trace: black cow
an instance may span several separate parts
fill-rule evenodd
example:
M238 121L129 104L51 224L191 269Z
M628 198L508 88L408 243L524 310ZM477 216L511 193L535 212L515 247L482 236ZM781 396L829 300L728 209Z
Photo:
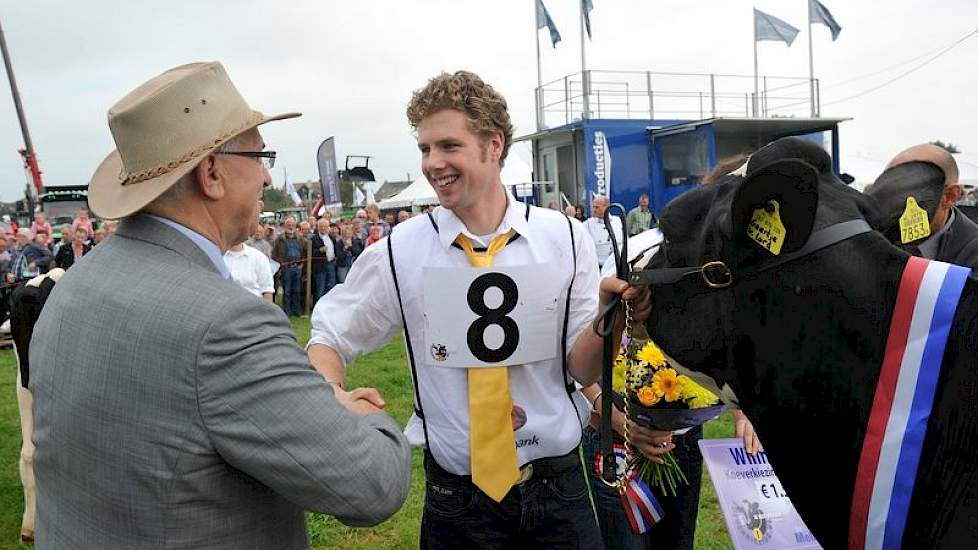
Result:
M845 186L832 175L830 159L820 148L798 139L783 139L760 150L751 158L745 179L731 176L678 197L667 207L659 225L667 240L648 268L693 267L719 260L728 266L733 283L726 288L711 288L697 275L653 286L654 308L648 327L655 340L678 361L730 384L761 437L770 460L801 516L826 549L847 546L849 516L858 461L880 370L899 281L909 257L876 231L867 231L787 262L780 259L802 248L813 232L849 220L865 220L878 229L880 216L873 200ZM966 285L951 328L909 512L903 548L970 548L978 537L978 352L978 283L972 274ZM777 257L746 236L753 212L773 199L778 201L786 233L782 250ZM720 270L711 274L711 281L723 284L728 274Z

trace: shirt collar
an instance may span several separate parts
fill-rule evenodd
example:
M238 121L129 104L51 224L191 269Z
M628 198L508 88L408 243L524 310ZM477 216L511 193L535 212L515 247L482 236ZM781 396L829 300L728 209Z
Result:
M446 250L450 247L460 233L472 239L478 240L480 236L475 235L469 231L452 210L439 206L432 214L438 226L439 241ZM511 229L525 238L528 236L529 224L527 218L527 205L519 202L506 190L507 206L502 222L491 235L497 235L507 232Z
M146 214L150 217L173 228L188 238L199 248L206 254L224 278L230 278L230 272L226 264L218 246L204 236L189 228L172 220L151 214Z

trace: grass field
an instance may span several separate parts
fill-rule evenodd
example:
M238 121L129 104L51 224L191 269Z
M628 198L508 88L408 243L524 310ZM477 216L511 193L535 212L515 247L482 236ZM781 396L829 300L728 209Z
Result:
M349 529L331 518L310 513L308 524L312 547L326 549L417 549L418 533L424 493L424 476L421 468L420 451L414 453L414 468L411 492L405 505L394 517L377 527L366 529ZM19 530L23 504L17 463L20 446L20 432L15 392L15 364L12 351L0 351L0 400L0 549L20 548ZM412 408L412 393L402 345L398 339L376 352L362 358L347 369L350 386L374 386L382 392L391 415L403 425L410 416ZM704 477L695 548L707 550L715 550L732 548L712 486L704 472ZM705 426L706 438L732 437L733 431L730 415L726 414ZM309 334L309 318L301 318L293 323L300 344L305 344ZM660 548L668 548L668 541L664 541Z

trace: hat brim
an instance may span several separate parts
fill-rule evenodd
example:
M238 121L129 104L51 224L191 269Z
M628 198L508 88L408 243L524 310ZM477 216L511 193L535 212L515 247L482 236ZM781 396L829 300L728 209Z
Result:
M118 150L114 150L101 162L91 179L88 192L89 209L102 219L120 219L131 215L141 210L169 189L183 176L195 168L203 158L228 141L249 130L269 122L299 117L302 113L292 112L270 116L262 115L252 123L245 126L239 131L214 144L193 159L157 177L128 185L123 184L126 173Z

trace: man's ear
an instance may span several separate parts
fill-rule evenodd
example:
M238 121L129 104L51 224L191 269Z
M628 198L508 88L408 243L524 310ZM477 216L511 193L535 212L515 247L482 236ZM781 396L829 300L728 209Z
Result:
M208 155L194 170L194 178L198 191L206 198L212 200L220 200L224 195L225 191L224 187L227 183L228 179L228 172L226 166L213 155Z
M958 201L962 194L962 187L959 185L953 185L946 188L944 194L945 207L949 208L954 206Z
M764 250L766 254L778 254L789 253L799 249L806 243L813 228L818 202L818 172L810 165L800 160L788 159L773 162L752 171L741 183L734 198L731 211L735 244L747 246L757 250ZM778 246L759 243L764 237L757 238L757 223L752 230L750 225L757 220L762 227L774 218L779 219L784 229L783 236L774 235L775 240L783 240Z
M489 137L487 146L490 154L490 158L500 162L505 142L505 138L502 131L497 131Z

